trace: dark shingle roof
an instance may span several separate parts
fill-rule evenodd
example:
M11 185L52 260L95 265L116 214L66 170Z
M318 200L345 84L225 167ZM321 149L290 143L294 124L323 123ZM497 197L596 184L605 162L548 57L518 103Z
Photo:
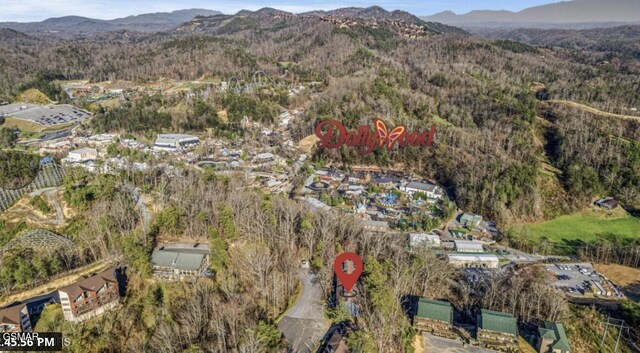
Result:
M483 309L481 311L481 318L479 323L479 327L483 329L492 331L505 333L517 336L517 323L516 318L512 315L508 313L499 312Z
M7 324L20 325L21 321L21 317L20 312L25 306L25 304L18 304L13 306L1 309L0 310L0 324Z
M115 269L116 268L112 267L98 274L85 278L79 280L72 284L59 289L59 291L67 293L71 300L74 300L85 291L97 291L108 282L117 283L117 280L115 274Z
M430 300L424 298L420 298L418 304L418 310L415 316L429 319L446 322L452 325L452 307L450 303L442 301Z

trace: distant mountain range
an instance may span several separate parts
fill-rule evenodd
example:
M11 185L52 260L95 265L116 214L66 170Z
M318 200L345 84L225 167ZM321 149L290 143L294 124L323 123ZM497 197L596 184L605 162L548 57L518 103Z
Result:
M406 36L451 33L468 34L463 29L438 23L426 22L416 16L404 11L388 11L378 6L372 6L366 8L350 7L327 11L314 11L297 14L271 8L263 8L255 11L243 10L233 15L198 16L176 28L176 32L207 32L213 34L222 34L240 31L253 28L260 28L267 29L276 25L280 26L285 25L281 22L285 20L288 25L298 24L304 21L327 21L339 26L347 26L351 20L357 20L362 25L375 27L384 26Z
M70 34L70 35L81 34L89 34L112 31L125 30L144 32L153 32L169 30L183 23L191 20L197 16L209 16L219 14L222 12L203 9L188 9L174 11L169 13L165 12L144 14L111 20L102 20L89 18L78 16L67 16L55 18L50 18L40 22L29 22L25 23L13 22L0 22L0 28L8 28L28 34L55 33Z
M331 16L349 18L374 19L399 20L404 21L409 23L422 24L425 22L413 14L400 10L388 11L379 6L372 6L367 8L353 7L342 8L329 11L313 11L300 14L303 15Z
M640 23L640 0L572 0L528 8L518 12L502 11L479 10L460 15L447 11L430 16L420 17L426 21L440 22L445 24L469 28L476 27L529 28L585 28L619 26L621 24L627 24Z

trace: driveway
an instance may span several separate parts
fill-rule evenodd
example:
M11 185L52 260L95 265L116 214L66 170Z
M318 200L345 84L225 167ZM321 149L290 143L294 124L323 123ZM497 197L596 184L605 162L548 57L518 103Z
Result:
M290 350L287 352L296 353L307 353L314 352L321 340L327 332L330 326L330 321L324 317L324 309L322 297L322 291L319 284L313 282L317 278L306 269L302 269L299 273L299 278L303 285L302 293L296 302L286 313L278 323L278 329L282 332L289 343Z

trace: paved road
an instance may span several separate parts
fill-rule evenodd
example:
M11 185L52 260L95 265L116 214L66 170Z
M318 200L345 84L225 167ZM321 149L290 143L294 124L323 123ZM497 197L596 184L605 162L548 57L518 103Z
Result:
M291 350L288 352L295 353L307 353L314 352L322 338L327 332L330 326L330 321L324 317L324 308L322 298L322 291L319 284L313 283L316 277L307 270L304 269L299 272L299 277L303 285L303 291L293 307L290 308L278 324L278 329L282 332L289 343Z
M35 222L60 226L64 225L65 221L64 213L60 204L58 200L57 193L57 188L53 187L52 188L48 188L37 190L29 194L31 197L44 194L49 202L49 204L53 206L56 212L56 217L54 218L49 217L45 218L40 218L35 215L30 213L28 216L28 218Z

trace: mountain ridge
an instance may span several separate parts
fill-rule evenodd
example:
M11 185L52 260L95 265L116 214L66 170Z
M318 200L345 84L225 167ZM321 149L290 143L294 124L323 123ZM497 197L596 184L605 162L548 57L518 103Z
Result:
M28 34L55 33L60 33L72 35L77 34L93 34L97 33L124 30L143 32L150 32L163 31L171 29L198 16L207 15L207 16L221 14L221 12L212 10L200 9L185 9L171 12L160 12L135 15L109 20L104 20L74 15L48 18L42 21L34 22L0 22L0 28L5 28Z
M572 0L532 7L516 12L501 10L474 10L467 13L458 15L450 11L445 11L429 16L421 16L421 20L439 22L452 25L467 27L493 27L514 28L519 27L542 28L590 28L602 26L616 26L631 23L640 23L640 1L634 0Z

